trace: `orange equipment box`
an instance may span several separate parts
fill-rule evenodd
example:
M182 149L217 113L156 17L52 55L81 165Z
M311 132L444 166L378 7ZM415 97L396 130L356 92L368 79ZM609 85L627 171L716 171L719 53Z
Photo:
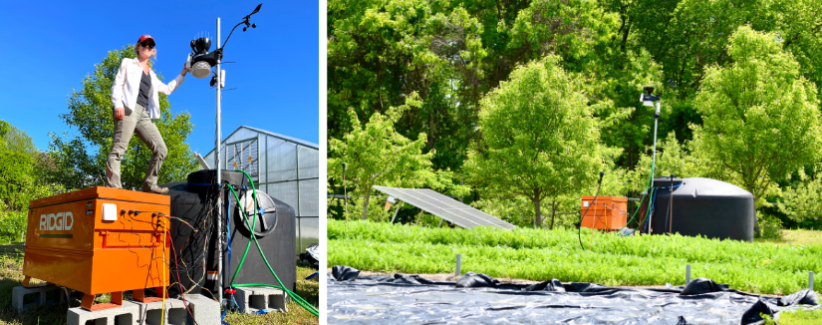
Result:
M616 230L625 226L627 222L627 198L623 197L597 197L594 203L594 196L582 196L581 209L581 215L585 214L582 223L582 227L603 230ZM584 213L588 209L587 214Z
M94 187L31 201L29 210L23 272L25 276L24 285L28 285L30 278L35 278L86 293L81 307L91 310L117 307L122 304L122 292L133 290L134 299L147 302L159 300L159 298L145 298L144 288L157 288L158 295L165 295L169 277L166 261L171 259L168 248L168 233L170 206L170 196L101 187ZM94 294L112 293L112 303L93 305Z

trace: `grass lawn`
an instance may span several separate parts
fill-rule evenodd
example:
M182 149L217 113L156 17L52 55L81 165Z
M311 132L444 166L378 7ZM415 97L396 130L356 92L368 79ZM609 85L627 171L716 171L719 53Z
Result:
M811 311L806 311L786 312L780 313L778 321L780 325L815 325L822 324L822 310L815 310ZM766 321L765 324L770 325L776 324L771 321Z
M781 230L782 236L778 239L756 239L755 242L765 243L769 243L781 245L822 245L822 231L808 230L799 229L797 230L787 230Z
M343 264L363 270L385 272L424 273L454 273L456 254L462 254L462 270L483 273L499 278L514 278L541 281L556 278L564 282L591 282L609 285L683 285L685 278L685 266L690 263L693 277L705 277L739 290L755 293L785 295L807 288L809 270L822 275L822 243L818 243L822 232L798 231L786 231L786 237L796 242L787 243L723 241L692 237L660 235L623 237L613 234L592 232L588 229L582 229L582 242L585 248L581 248L576 229L550 231L526 228L503 230L481 227L470 229L428 228L359 221L346 222L328 219L328 265ZM815 281L814 290L822 292L822 281Z
M24 277L22 273L23 251L23 245L0 246L0 325L34 324L66 324L66 311L67 305L57 306L44 306L27 310L19 314L12 306L12 288L21 285ZM277 323L300 324L319 324L318 318L311 314L295 302L291 301L287 305L289 313L272 313L263 315L228 314L225 320L232 325L245 324L268 324ZM296 293L312 304L317 308L319 303L319 284L316 277L311 280L300 280L315 272L312 268L297 266L297 286ZM107 295L97 298L98 303L108 301Z
M294 301L287 303L288 313L270 313L266 315L250 315L238 313L231 313L226 316L225 321L231 324L315 324L319 324L319 319ZM297 271L297 288L296 293L315 307L319 308L319 277L315 277L310 280L303 280L307 277L317 271L312 268L298 266Z

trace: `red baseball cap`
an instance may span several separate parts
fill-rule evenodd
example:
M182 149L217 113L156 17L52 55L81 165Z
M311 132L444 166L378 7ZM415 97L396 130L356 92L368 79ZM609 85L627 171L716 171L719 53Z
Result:
M147 40L148 40L152 41L150 42L156 45L156 43L154 39L150 35L146 34L147 35L143 35L138 39L138 43L142 43Z

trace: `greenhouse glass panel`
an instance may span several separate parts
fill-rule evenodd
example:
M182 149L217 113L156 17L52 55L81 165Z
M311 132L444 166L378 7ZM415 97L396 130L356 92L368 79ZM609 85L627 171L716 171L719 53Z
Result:
M267 183L267 162L266 151L267 145L266 140L267 140L265 135L260 134L258 137L257 147L259 152L258 157L258 165L260 169L258 177L258 182L263 183Z
M259 174L258 153L258 141L257 137L243 141L237 142L227 144L226 153L228 157L226 161L227 165L227 169L241 169L247 172L251 177L256 179Z
M249 138L255 138L258 136L258 132L247 129L241 127L224 140L223 143L230 143L248 139Z
M302 180L299 182L300 190L300 215L308 217L319 217L319 197L318 193L319 179L312 179L310 180Z
M299 179L314 178L319 177L319 156L318 151L310 148L304 147L299 147Z
M205 156L204 155L204 159L209 166L211 168L215 168L216 164L215 155L215 151L213 150ZM225 166L225 152L226 146L222 144L221 149L221 165Z
M293 208L297 216L301 215L298 205L297 186L297 182L286 182L282 183L272 183L268 184L267 188L268 188L267 194L279 200L284 202Z
M296 216L295 225L297 254L304 252L307 245L319 242L319 145L267 131L246 126L241 126L222 141L220 167L227 170L242 169L249 173L258 189L287 204L293 208ZM213 150L203 157L211 168L216 168L215 151Z
M310 245L315 243L319 243L319 218L309 217L300 218L299 231L297 235L300 240L298 240L297 253L304 252L306 248Z
M272 137L268 137L267 164L267 171L268 175L267 182L273 182L297 179L297 145Z

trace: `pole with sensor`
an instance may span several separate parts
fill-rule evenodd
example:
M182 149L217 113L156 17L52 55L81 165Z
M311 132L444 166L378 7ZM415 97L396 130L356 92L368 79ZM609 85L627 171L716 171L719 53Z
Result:
M641 95L640 100L644 106L652 107L656 108L654 116L654 130L653 145L652 160L651 181L651 185L649 188L653 187L653 181L655 173L656 144L657 140L658 121L660 114L660 96L655 96L652 94L654 90L654 86L645 86L644 91ZM652 215L650 210L652 197L649 201L649 210L648 212L650 216L648 222L648 234L652 233Z
M237 27L244 24L243 32L249 27L256 28L256 24L251 24L248 19L259 11L262 4L259 4L252 13L244 17L241 22L234 26L224 43L221 46L221 22L219 16L216 21L217 27L216 48L213 52L209 52L211 41L208 37L200 37L191 41L190 45L193 53L189 55L186 65L191 71L192 75L196 78L202 79L210 76L212 67L217 67L209 86L216 86L216 110L215 159L216 181L220 194L217 198L217 235L217 257L218 261L217 266L218 300L224 305L223 296L223 264L229 262L223 258L222 222L224 222L222 212L222 179L221 174L222 170L221 161L221 93L224 86L224 72L220 66L224 48L233 32ZM228 231L230 226L226 225Z

